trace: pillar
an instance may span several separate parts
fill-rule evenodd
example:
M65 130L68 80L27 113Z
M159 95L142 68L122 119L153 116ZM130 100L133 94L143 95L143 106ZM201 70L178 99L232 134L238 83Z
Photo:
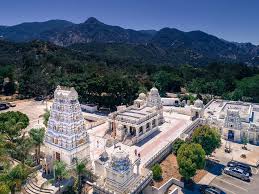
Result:
M139 127L135 127L136 133L136 137L139 137Z
M142 126L143 128L143 134L146 133L146 123Z
M127 130L127 135L126 133L127 137L130 133L130 128L127 124L126 126Z
M139 168L140 170L139 166L140 168L140 164L141 162L140 157L139 157L136 162L137 170L137 175L139 175Z

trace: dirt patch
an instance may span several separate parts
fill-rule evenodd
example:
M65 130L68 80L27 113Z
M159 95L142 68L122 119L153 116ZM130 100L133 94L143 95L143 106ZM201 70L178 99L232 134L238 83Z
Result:
M196 184L197 183L208 173L206 170L202 169L203 170L197 170L196 174L193 178L193 180Z
M160 164L160 165L162 169L162 176L163 178L159 181L153 181L154 186L158 188L160 187L170 179L173 177L181 181L182 177L179 172L178 167L178 165L176 157L174 154L169 154ZM196 174L193 178L194 182L197 183L207 174L207 171L202 169L203 170L197 170Z
M154 186L158 188L168 181L170 179L173 177L179 180L182 178L180 174L179 175L177 160L176 161L176 156L172 154L169 154L160 164L160 165L162 169L162 176L163 178L159 181L154 181Z

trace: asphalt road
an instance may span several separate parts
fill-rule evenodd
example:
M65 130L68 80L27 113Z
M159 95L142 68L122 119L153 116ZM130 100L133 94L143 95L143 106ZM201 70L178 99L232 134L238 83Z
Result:
M257 168L253 168L252 166L252 174L253 174L250 178L250 182L243 181L234 177L224 174L221 173L225 166L222 164L215 162L211 162L208 169L207 170L212 173L216 175L217 175L210 184L210 185L215 186L221 189L227 193L228 194L247 194L245 193L252 194L259 194L259 169ZM195 184L193 190L189 190L185 188L182 193L189 194L196 194L200 193L199 190L200 185L196 185Z
M214 180L209 184L215 186L222 189L223 190L227 193L232 194L243 194L247 193L252 194L258 194L259 192L259 178L258 169L254 168L253 169L253 174L250 178L250 182L243 181L234 177L224 174L222 174L214 178Z

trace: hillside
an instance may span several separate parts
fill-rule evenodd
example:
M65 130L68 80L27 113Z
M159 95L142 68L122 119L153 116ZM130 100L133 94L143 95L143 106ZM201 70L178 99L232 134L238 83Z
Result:
M249 43L241 43L229 42L203 32L199 31L184 32L173 28L164 28L158 31L152 30L142 30L138 31L130 29L125 29L121 27L108 25L101 22L95 18L91 17L84 22L79 24L75 24L67 21L59 20L52 20L45 22L40 22L24 23L14 26L0 26L0 38L18 42L30 41L36 39L52 42L57 45L73 48L82 52L95 52L96 48L104 47L102 50L109 54L110 57L119 56L123 58L140 59L153 64L165 64L173 66L182 64L201 65L206 65L212 62L242 62L251 65L259 65L259 47Z
M254 67L250 67L243 64L212 63L205 66L199 66L181 65L172 67L172 64L161 63L155 62L156 58L151 56L162 55L167 56L155 46L147 45L148 46L120 43L113 43L102 45L105 43L91 43L76 46L85 52L80 52L69 47L63 47L47 42L39 41L35 41L24 43L16 43L0 40L0 91L4 90L6 95L14 94L16 85L19 92L19 98L28 98L40 95L52 95L54 90L57 85L74 86L79 94L81 102L92 103L97 103L101 106L108 107L114 109L116 105L127 104L131 104L139 92L145 92L155 85L159 90L162 97L167 92L179 92L181 87L185 87L188 91L198 93L208 93L212 95L222 95L228 99L239 100L244 96L251 101L258 101L259 98L253 86L258 84L258 77L259 69ZM3 85L4 78L8 77L10 80L9 84ZM137 49L141 49L145 51L145 55L141 54ZM148 59L155 64L161 65L154 65L146 60ZM133 55L139 56L136 58L132 58ZM121 56L122 51L124 52L124 56ZM114 44L119 49L115 49ZM18 85L13 84L17 81Z

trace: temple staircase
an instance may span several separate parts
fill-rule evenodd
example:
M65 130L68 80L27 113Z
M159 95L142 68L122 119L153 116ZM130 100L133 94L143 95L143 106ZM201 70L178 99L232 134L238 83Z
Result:
M41 172L37 172L37 174L29 177L26 183L23 187L22 192L24 194L52 194L56 193L55 188L55 187L51 185L47 186L49 188L44 188L44 184L48 182L49 181L45 178L43 178Z

